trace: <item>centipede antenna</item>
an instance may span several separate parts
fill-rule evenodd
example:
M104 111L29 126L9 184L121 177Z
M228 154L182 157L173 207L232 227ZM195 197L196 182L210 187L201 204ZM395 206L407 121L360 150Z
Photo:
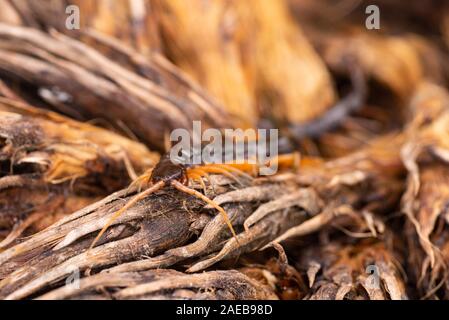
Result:
M150 169L147 171L132 182L128 187L125 194L128 194L133 187L137 186L137 189L140 194L142 187L145 182L146 181L144 180L149 181L150 178L153 170L154 169Z
M213 207L219 211L232 234L238 244L240 245L237 236L228 216L226 212L222 207L206 196L195 190L183 185L183 184L175 180L171 180L171 185L180 191L190 195L192 195L202 200Z
M101 230L94 240L93 241L88 250L89 251L92 249L101 237L113 222L121 216L124 212L130 208L135 204L142 199L155 192L159 190L165 186L165 182L163 181L159 181L159 182L155 184L146 190L135 195L125 206L120 209L115 213L112 216Z
M169 152L172 146L172 143L170 139L170 135L169 131L166 130L164 133L164 146L165 152Z

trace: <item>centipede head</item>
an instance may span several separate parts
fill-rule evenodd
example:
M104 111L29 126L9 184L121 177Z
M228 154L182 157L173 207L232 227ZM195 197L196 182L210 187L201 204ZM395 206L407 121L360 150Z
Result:
M182 164L173 162L170 158L170 154L168 153L163 155L158 163L153 170L150 180L153 185L160 181L165 181L163 182L168 183L171 181L176 180L187 186L188 180L186 171L186 167Z

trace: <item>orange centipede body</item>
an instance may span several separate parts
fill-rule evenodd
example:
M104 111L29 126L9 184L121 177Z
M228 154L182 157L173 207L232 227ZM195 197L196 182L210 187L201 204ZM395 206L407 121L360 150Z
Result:
M204 164L197 166L190 166L173 162L170 157L170 152L166 152L161 158L155 167L149 170L132 183L135 184L140 184L139 191L143 184L147 186L146 190L140 192L136 195L111 217L95 238L89 249L93 248L104 233L113 223L121 215L139 201L165 187L166 186L171 186L184 193L197 197L219 211L233 236L238 241L235 231L225 210L219 205L205 195L198 191L188 187L189 181L199 181L204 188L204 183L202 179L210 174L220 174L238 180L235 174L250 177L257 172L257 164L243 163L217 164ZM297 165L299 160L297 154L281 155L276 158L280 167L292 167Z

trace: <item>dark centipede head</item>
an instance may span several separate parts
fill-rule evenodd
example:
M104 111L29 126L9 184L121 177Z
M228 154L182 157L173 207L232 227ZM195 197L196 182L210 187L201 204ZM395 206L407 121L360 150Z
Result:
M158 163L153 170L150 180L151 183L154 184L160 181L164 181L166 183L176 180L180 182L185 185L188 183L188 180L186 172L186 167L181 164L172 162L170 158L170 153L166 153L168 154L163 155Z

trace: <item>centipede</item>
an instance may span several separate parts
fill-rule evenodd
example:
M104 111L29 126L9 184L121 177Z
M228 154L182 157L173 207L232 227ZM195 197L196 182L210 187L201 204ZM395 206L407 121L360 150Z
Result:
M89 248L89 250L93 248L107 230L117 219L138 202L166 187L172 187L178 191L195 197L209 205L220 213L223 219L233 236L238 242L237 235L226 211L218 204L201 192L189 187L190 182L197 182L203 186L203 191L205 188L204 179L213 174L220 174L234 180L238 180L239 175L252 178L257 175L258 164L249 162L237 163L206 163L199 165L188 165L174 161L170 158L170 152L166 152L160 159L158 163L132 182L131 186L137 186L138 193L131 198L123 207L113 214L96 236ZM298 167L300 159L298 153L292 153L277 156L269 161L276 161L279 168L291 168Z

